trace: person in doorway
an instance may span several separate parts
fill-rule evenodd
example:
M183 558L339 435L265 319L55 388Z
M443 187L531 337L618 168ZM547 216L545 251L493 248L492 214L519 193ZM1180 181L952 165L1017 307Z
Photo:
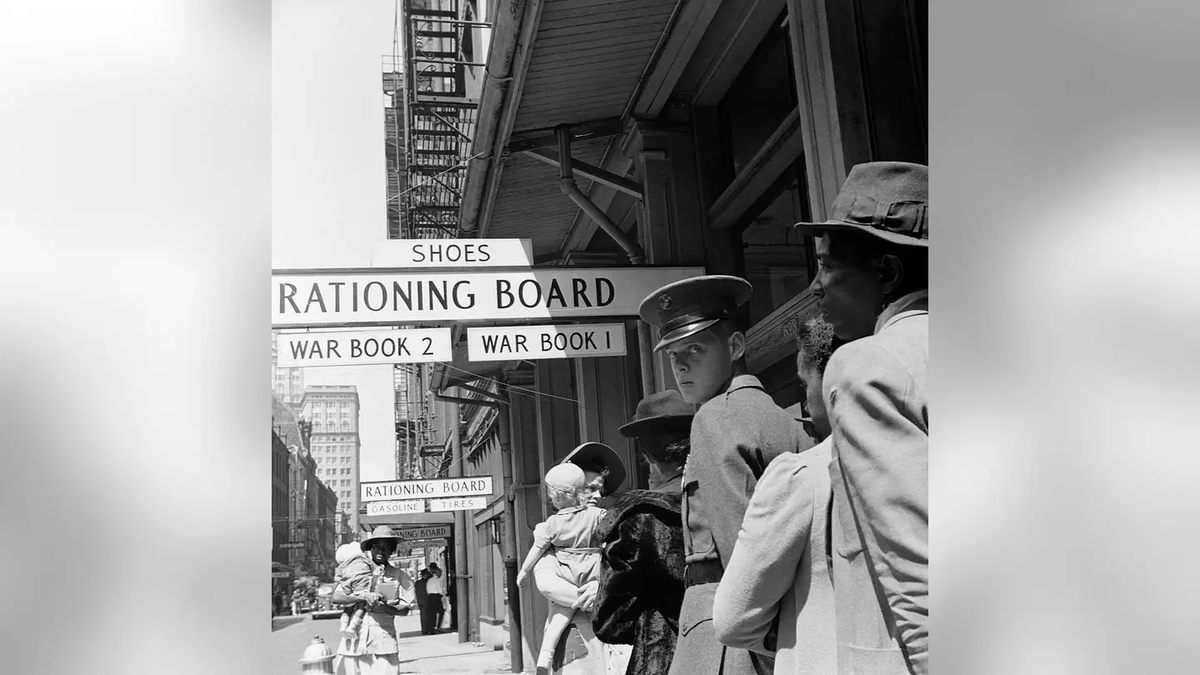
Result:
M597 636L606 643L633 645L626 671L628 675L667 675L675 649L680 608L684 592L684 567L682 521L680 511L683 467L690 450L690 431L695 409L676 391L670 390L647 397L639 403L633 420L619 429L622 435L635 439L636 447L649 469L649 490L633 490L619 495L600 521L603 554L593 622Z
M757 378L749 374L746 364L746 339L738 308L748 300L753 289L747 280L729 276L703 276L672 283L649 294L638 309L642 319L659 329L659 340L654 350L666 352L681 394L688 403L701 405L693 420L690 437L691 450L684 470L682 506L685 589L679 620L679 636L669 675L759 675L772 671L769 657L720 644L712 625L714 597L733 550L755 484L772 460L783 453L795 453L805 443L801 426L771 399Z
M429 610L427 585L428 581L432 576L428 569L422 568L419 572L419 577L414 585L416 602L419 614L421 630L422 635L429 635L433 634L431 617L433 616Z
M441 630L445 612L444 602L445 588L442 571L436 563L431 563L429 567L431 576L428 580L426 587L428 595L428 605L431 616L432 634L436 634Z
M398 675L400 651L395 628L395 616L400 615L400 607L410 607L415 599L414 583L406 573L389 564L388 560L398 546L399 538L389 526L378 526L360 545L361 550L368 553L373 567L371 590L349 595L340 583L333 590L332 601L344 607L364 602L367 606L358 638L341 637L334 666L335 671L344 666L352 675ZM395 599L390 601L382 591L395 592Z
M824 377L823 397L831 422L833 441L830 468L833 496L834 583L836 587L839 673L928 673L928 408L926 394L928 370L928 170L926 166L897 162L875 162L853 166L825 223L797 223L799 231L815 235L818 270L810 288L837 337L850 342L833 353Z
M829 468L831 455L830 426L821 395L823 372L834 349L833 328L819 317L802 325L797 341L797 366L806 394L805 400L817 446L797 453L781 455L770 464L756 486L724 578L717 590L713 611L715 633L723 644L775 656L775 675L823 675L836 672L837 664L833 586L828 563L826 539L831 494Z

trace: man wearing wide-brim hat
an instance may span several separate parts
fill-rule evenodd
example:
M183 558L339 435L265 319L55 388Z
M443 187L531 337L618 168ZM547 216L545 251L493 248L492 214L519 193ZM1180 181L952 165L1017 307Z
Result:
M717 638L712 621L715 594L731 555L755 484L773 458L809 446L801 426L768 395L759 380L748 372L746 364L746 336L740 308L750 298L752 286L740 277L709 275L672 283L649 294L638 309L640 317L658 329L659 340L654 350L667 353L680 393L687 403L700 406L692 422L689 456L682 479L683 550L685 558L685 589L679 616L679 635L669 675L761 675L772 671L771 659L747 650L723 646Z
M399 646L396 634L394 617L400 615L400 609L410 609L415 602L415 589L413 581L406 573L389 564L388 560L398 546L400 538L388 525L379 525L359 546L367 554L374 569L369 593L350 595L345 593L340 585L335 587L332 597L334 603L347 605L365 601L367 610L357 638L353 639L343 637L337 651L339 657L354 664L361 675L396 675L399 671ZM396 598L390 602L377 590L383 582L393 583L397 591Z
M605 643L633 645L626 672L632 675L667 675L677 642L679 612L684 592L684 571L681 499L683 466L691 449L689 439L695 408L676 391L670 390L648 396L637 405L634 419L620 428L620 434L635 440L636 449L649 467L649 490L634 490L618 495L600 521L599 536L604 548L597 595L592 613L594 631Z
M833 498L832 534L839 673L927 673L928 663L928 410L926 393L928 366L928 167L902 162L875 162L853 166L825 222L796 224L798 230L816 237L815 251L820 267L810 287L818 306L838 338L851 341L834 352L827 367L822 391L832 428L830 473Z

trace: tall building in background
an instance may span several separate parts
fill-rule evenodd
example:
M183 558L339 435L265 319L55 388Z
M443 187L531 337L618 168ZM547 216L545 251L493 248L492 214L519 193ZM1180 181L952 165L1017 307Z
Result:
M272 390L279 400L294 408L298 407L304 392L304 369L297 367L278 367L278 334L272 330L271 351L271 364Z
M360 403L356 387L343 385L307 386L300 404L301 416L311 424L310 447L317 477L330 487L337 497L336 510L349 515L349 531L338 532L339 543L348 543L357 537L358 527L360 453L359 418Z

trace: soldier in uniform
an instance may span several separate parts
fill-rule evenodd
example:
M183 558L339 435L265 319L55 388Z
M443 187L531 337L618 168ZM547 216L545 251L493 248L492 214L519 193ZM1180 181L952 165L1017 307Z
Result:
M694 418L690 437L691 451L684 470L682 504L685 591L679 619L679 636L669 675L753 675L772 672L771 660L761 655L722 645L717 639L712 620L715 593L732 554L749 501L759 477L774 457L808 446L801 426L772 400L756 377L749 375L745 364L746 340L737 309L749 299L753 287L744 279L730 276L703 276L670 284L650 294L639 307L640 318L659 328L659 341L654 350L667 352L680 393L688 403L701 405Z

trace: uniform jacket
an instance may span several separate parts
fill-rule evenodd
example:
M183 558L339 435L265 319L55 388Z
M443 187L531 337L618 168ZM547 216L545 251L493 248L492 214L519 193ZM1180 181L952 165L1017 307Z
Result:
M727 569L751 495L758 480L770 461L781 454L797 452L804 442L802 427L767 395L757 377L742 375L733 378L727 390L701 406L693 419L690 452L683 478L684 549L686 562L718 561ZM717 583L695 585L686 589L679 622L680 634L670 673L674 675L706 675L711 672L726 675L752 675L769 670L768 661L745 650L724 647L717 639L712 624L713 604Z
M732 559L718 588L713 613L716 636L728 646L775 654L775 675L830 675L837 670L837 651L834 588L827 558L826 535L831 499L829 469L832 441L828 438L814 448L798 454L781 456L773 461L759 481L748 508ZM768 634L777 620L777 632L768 640Z
M604 544L604 557L593 619L593 629L604 643L634 645L627 671L629 675L666 675L675 649L680 608L684 591L683 574L682 525L679 493L636 490L621 494L600 523L600 535Z
M928 673L928 414L926 392L928 357L928 295L923 292L903 297L882 313L874 335L839 347L828 364L822 388L833 428L833 458L830 464L833 505L834 582L836 589L840 673Z

